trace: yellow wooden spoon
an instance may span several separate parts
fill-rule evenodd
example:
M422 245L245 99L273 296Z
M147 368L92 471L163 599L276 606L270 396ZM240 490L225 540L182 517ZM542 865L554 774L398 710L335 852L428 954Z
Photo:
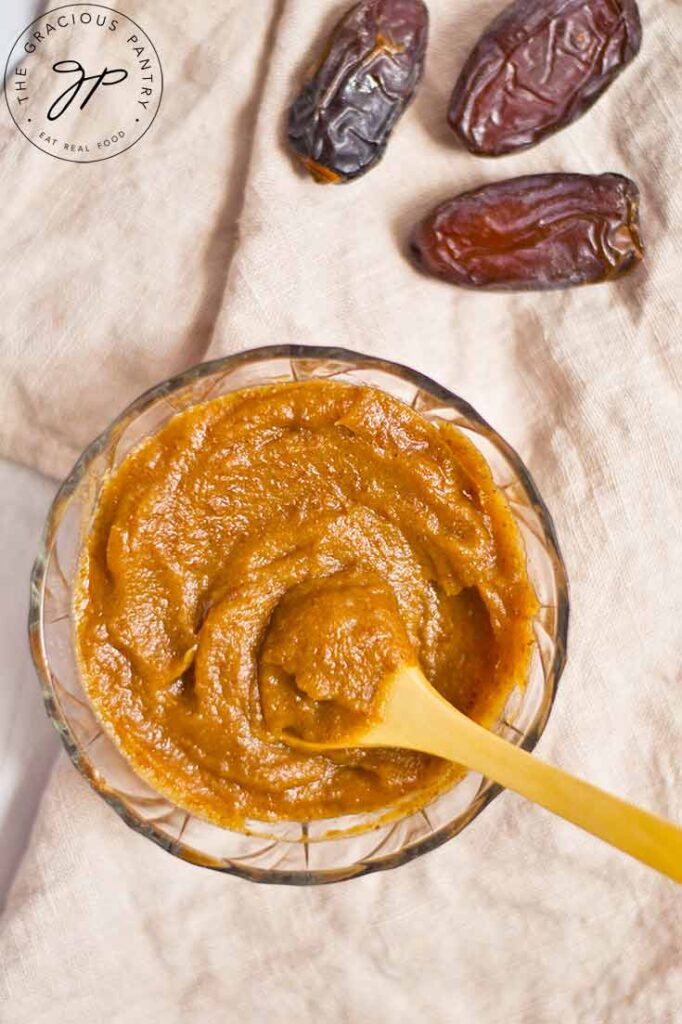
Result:
M522 795L680 883L682 879L682 828L611 795L553 766L546 764L475 723L448 703L429 683L417 665L403 665L383 681L382 692L383 699L377 715L362 731L336 738L333 742L313 743L301 740L288 732L282 737L294 747L317 751L350 747L402 747L426 752L461 764Z

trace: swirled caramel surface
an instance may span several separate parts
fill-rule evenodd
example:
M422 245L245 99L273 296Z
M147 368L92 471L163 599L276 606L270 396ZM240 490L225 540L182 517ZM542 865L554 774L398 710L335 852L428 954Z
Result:
M318 819L425 801L456 778L457 768L432 757L404 750L344 750L331 754L304 754L281 741L285 728L307 739L329 739L375 714L383 677L405 660L417 660L434 686L452 703L484 724L492 720L512 687L525 681L531 644L531 620L537 606L514 521L478 450L454 426L426 419L384 392L328 380L247 389L193 407L174 417L127 456L106 481L82 555L75 607L77 650L88 694L107 731L141 776L184 808L221 824L241 828L250 819Z

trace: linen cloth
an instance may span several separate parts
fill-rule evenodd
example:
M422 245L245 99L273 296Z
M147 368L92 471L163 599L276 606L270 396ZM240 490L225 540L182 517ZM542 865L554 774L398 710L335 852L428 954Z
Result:
M73 166L38 153L5 121L0 130L3 221L0 429L2 453L53 473L65 471L83 446L142 388L200 359L275 341L343 345L410 363L465 396L521 452L554 515L573 588L569 663L539 755L674 820L682 819L680 624L680 345L682 5L671 0L643 2L644 46L635 63L582 121L535 149L489 163L456 147L443 118L452 84L471 45L504 0L459 4L431 0L431 38L424 81L379 167L348 187L322 188L294 170L282 142L283 116L311 54L346 4L305 0L209 2L130 0L123 7L154 39L166 74L164 101L152 131L128 153L101 164ZM507 792L455 841L403 868L318 890L262 887L181 864L127 829L61 758L54 772L4 915L0 937L0 1020L9 1024L310 1021L371 1022L424 1020L437 1024L673 1024L682 1018L682 899L672 883ZM413 272L403 254L410 227L433 203L486 180L549 170L626 173L640 184L647 263L619 284L548 294L484 295L455 289Z
M23 643L29 600L26 584L37 549L44 520L56 489L56 482L15 463L0 460L0 549L4 553L0 567L0 650L2 654L3 671L0 697L0 916L18 865L23 855L40 800L61 744L45 713L40 690L35 684L35 674L28 646Z

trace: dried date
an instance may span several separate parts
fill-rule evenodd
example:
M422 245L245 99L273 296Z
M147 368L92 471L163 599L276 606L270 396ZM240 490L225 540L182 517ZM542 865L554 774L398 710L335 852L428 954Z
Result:
M634 182L618 174L588 175L555 173L526 176L495 183L465 193L438 206L419 226L412 237L411 251L418 264L427 271L457 285L498 290L550 289L617 279L644 258L638 219L639 192Z
M381 159L394 126L413 96L422 73L428 36L428 11L422 0L363 0L347 12L333 31L321 60L290 109L288 127L288 140L294 152L317 181L325 183L347 182L363 174Z
M447 120L466 147L476 155L497 156L530 146L573 122L590 108L640 50L642 31L636 0L515 0L484 32L465 64L453 91Z

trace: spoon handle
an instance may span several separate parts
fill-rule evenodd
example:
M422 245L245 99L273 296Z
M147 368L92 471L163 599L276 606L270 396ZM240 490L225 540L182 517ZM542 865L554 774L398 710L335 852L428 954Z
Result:
M381 745L383 729L392 746L400 745L434 754L456 762L478 772L578 826L678 882L682 884L682 828L620 799L533 756L480 726L455 709L432 688L418 667L403 666L395 675L387 700L384 721L372 729L372 745Z

